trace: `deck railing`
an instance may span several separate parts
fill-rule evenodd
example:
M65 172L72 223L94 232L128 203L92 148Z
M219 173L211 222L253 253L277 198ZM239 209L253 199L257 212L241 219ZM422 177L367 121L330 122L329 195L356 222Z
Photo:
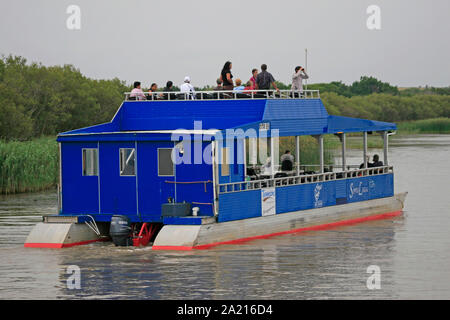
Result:
M271 187L289 186L337 180L343 180L345 179L379 175L393 173L393 166L381 166L383 167L378 167L337 172L330 172L313 174L301 175L264 179L232 183L220 184L219 187L219 194L252 190L256 190Z
M125 92L125 101L159 101L194 100L216 100L239 99L316 99L320 98L320 94L319 90L304 90L303 92L290 90L247 90L249 91L241 90L236 91L230 90L222 90L218 91L208 91L186 92L174 91L166 92L168 91L158 92L144 92L145 97L133 96L131 92Z

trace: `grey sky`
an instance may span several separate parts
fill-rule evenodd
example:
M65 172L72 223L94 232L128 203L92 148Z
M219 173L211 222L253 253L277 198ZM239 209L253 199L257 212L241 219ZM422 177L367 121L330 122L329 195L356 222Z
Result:
M146 88L153 81L163 86L168 79L179 85L185 75L189 75L194 85L214 84L226 59L233 61L233 75L247 81L250 77L251 69L266 63L276 79L289 84L295 65L304 65L304 49L308 47L308 66L311 83L339 80L349 84L363 75L370 75L399 86L450 86L450 0L308 0L248 0L242 1L189 0L112 1L100 0L0 0L0 54L22 55L30 61L37 61L47 65L73 64L85 75L95 78L119 78L128 82L140 79ZM68 30L66 9L71 3L81 7L81 30ZM371 3L381 7L381 30L368 30L366 9Z

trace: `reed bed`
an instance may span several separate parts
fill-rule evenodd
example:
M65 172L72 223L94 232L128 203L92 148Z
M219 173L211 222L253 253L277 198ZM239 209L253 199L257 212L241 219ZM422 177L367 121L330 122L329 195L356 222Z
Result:
M446 134L450 133L450 118L436 118L432 119L420 120L408 122L402 122L398 124L398 130L400 134L411 134L415 133L419 134L423 134L427 133L432 134Z
M7 142L0 141L0 194L9 194L40 191L53 187L57 184L58 178L58 146L55 137L46 137L24 142L15 141Z

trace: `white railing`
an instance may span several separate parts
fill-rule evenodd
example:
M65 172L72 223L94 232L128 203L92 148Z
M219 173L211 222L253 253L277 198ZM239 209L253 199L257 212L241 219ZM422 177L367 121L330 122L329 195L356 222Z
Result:
M297 175L284 177L272 178L248 181L232 183L221 184L218 186L219 194L261 189L270 187L287 186L322 182L335 180L339 180L369 176L373 176L391 173L393 173L393 166L381 166L383 167L378 167L337 172L331 172L303 175Z
M127 92L125 94L125 100L130 101L142 101L181 100L212 100L235 99L315 99L320 98L320 94L319 90L304 90L303 92L290 90L240 90L236 91L232 90L219 90L215 91L207 91L187 92L173 91L151 92L144 92L145 98L140 93L137 97L135 93Z

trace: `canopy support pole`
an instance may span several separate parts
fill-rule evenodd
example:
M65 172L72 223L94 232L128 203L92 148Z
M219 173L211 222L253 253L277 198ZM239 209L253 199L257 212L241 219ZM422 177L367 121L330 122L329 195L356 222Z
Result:
M345 171L346 171L346 134L344 133L341 134L342 152L342 170Z
M383 144L384 162L384 166L388 166L388 136L389 136L387 131L384 131L383 134Z
M367 131L363 132L363 149L364 163L364 167L365 169L368 168L367 151Z
M318 139L319 143L320 159L320 173L324 173L324 140L323 135L319 135Z

